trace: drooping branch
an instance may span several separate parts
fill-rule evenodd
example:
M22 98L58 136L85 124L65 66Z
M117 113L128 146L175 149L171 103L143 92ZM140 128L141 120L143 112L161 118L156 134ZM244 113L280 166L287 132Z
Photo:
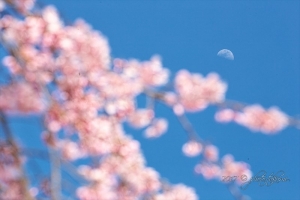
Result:
M24 165L23 164L20 157L20 152L18 147L15 141L12 133L8 125L8 123L5 115L1 110L0 115L0 122L4 132L6 139L7 143L11 146L12 150L12 155L16 163L16 164L20 171L22 175L19 183L20 183L22 196L24 197L24 200L33 200L33 199L29 192L28 185L27 176L26 178L25 172L22 165Z

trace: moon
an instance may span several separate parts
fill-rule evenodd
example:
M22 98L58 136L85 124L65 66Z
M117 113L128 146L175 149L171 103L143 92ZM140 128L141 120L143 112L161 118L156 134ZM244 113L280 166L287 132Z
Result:
M220 57L222 57L229 60L234 60L234 56L232 52L230 50L226 49L223 49L221 50L216 54Z

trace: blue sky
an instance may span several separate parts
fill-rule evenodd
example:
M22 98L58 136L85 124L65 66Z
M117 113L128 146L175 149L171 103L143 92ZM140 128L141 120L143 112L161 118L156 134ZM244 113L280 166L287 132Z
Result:
M158 54L162 57L163 65L171 70L173 77L178 70L184 68L205 75L213 71L218 73L228 84L227 98L252 104L259 103L264 107L277 106L289 115L294 116L300 113L299 77L300 33L300 1L231 1L227 0L219 1L200 1L192 0L186 1L130 0L126 1L92 0L45 0L44 4L52 4L56 6L67 21L71 22L80 17L107 36L112 50L112 57L129 58L136 58L140 60L148 60L153 54ZM300 137L299 130L294 128L288 128L276 135L272 136L256 133L232 123L228 124L219 124L214 121L215 107L210 107L202 112L188 115L199 135L219 147L221 156L230 153L239 161L244 161L249 163L254 174L264 169L269 173L284 170L290 182L261 187L253 183L244 193L256 200L277 200L282 199L293 200L300 199L300 156L299 151ZM195 188L200 198L205 200L232 199L231 195L224 185L217 181L207 181L193 173L193 169L198 160L184 157L180 149L187 138L170 109L158 104L157 116L168 118L170 126L168 131L161 139L149 140L145 139L140 132L130 131L136 139L140 141L149 166L153 167L159 171L161 175L173 183L184 183ZM26 130L23 134L34 134L38 140L39 124L32 118L32 127L22 123L12 123L15 132ZM225 48L230 49L234 54L236 60L230 61L216 56L217 52ZM33 140L28 141L28 145L35 145Z

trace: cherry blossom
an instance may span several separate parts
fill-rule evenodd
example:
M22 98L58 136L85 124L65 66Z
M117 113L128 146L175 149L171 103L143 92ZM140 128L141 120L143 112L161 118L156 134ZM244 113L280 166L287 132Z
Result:
M36 113L41 114L44 124L40 138L48 148L59 153L59 158L73 166L75 170L87 183L77 185L73 192L81 200L113 200L117 199L132 200L148 198L154 200L199 200L193 188L181 184L173 185L161 180L163 176L153 168L148 166L139 142L129 135L124 125L127 123L134 128L143 129L146 138L157 138L166 133L169 125L167 120L157 115L153 101L159 101L169 107L179 119L184 118L186 112L202 111L209 106L219 106L219 111L214 115L217 122L229 122L234 121L254 131L259 131L270 134L278 132L290 124L290 117L274 106L266 110L259 105L245 105L241 106L232 105L225 99L227 85L216 72L212 72L205 76L185 70L179 71L175 76L174 85L170 79L170 70L164 67L160 56L155 55L144 61L134 59L112 58L108 40L101 32L93 30L92 26L80 18L72 24L65 24L55 7L49 6L38 8L34 0L14 0L4 1L0 0L0 12L8 8L21 15L16 17L8 12L0 19L1 41L8 54L2 60L3 65L9 70L10 81L0 86L0 105L1 121L8 136L10 134L4 120L5 115ZM17 144L11 135L5 142L0 142L0 196L5 199L32 199L42 193L53 195L62 192L54 189L55 180L42 182L40 187L32 185L26 178L23 168L26 160L21 157ZM245 175L249 178L252 174L249 165L243 162L235 162L233 156L227 154L220 162L218 148L212 144L202 141L187 120L182 125L190 138L182 147L183 153L189 157L195 157L203 153L199 162L195 167L195 173L202 174L205 179L221 179L222 176ZM151 99L144 108L138 105L137 99L142 94ZM78 159L89 160L84 164L77 164ZM237 178L236 183L242 184ZM52 188L48 185L52 183Z
M225 155L222 160L223 164L221 175L222 177L226 176L230 176L231 177L236 176L236 177L235 181L239 184L243 184L245 181L246 180L250 180L252 176L252 173L248 164L243 162L235 162L233 156L231 155Z
M195 172L199 174L202 174L204 177L205 178L209 180L210 179L218 178L220 176L221 172L221 167L216 164L210 164L204 163L206 164L197 164L195 167Z
M0 87L0 109L6 111L16 112L18 111L26 113L35 112L41 112L45 111L46 107L46 103L47 104L41 89L40 88L33 85L31 85L27 83L13 83L13 84L6 86L4 86Z
M287 115L282 112L277 108L276 107L272 107L267 110L266 110L259 105L252 105L246 107L241 111L243 112L238 113L235 119L236 122L240 124L249 128L254 131L260 131L269 134L277 132L281 130L287 126L289 122Z
M202 149L203 148L201 144L193 140L191 141L190 141L183 145L182 150L183 151L185 155L192 157L199 155L201 153Z
M152 123L145 131L145 136L148 138L159 137L164 133L166 132L168 126L168 122L164 119L162 118L158 118L160 119L155 119Z
M224 123L229 122L234 120L235 116L235 112L233 110L229 109L223 109L219 111L215 114L215 117L216 121Z
M224 101L227 85L219 79L219 76L215 73L209 73L205 79L201 74L192 74L186 70L182 70L177 73L175 80L175 86L180 98L180 102L184 107L188 111L197 111L205 109L210 103L215 103Z
M218 151L217 147L216 147L213 145L207 145L206 147L205 145L204 151L204 155L207 160L212 161L217 161L218 159Z
M157 195L154 199L155 200L164 200L168 199L173 200L181 200L186 199L193 200L197 200L199 199L196 195L193 189L192 189L181 184L177 184L179 185L175 185L166 191L165 193Z
M152 119L153 119L154 115L154 114L153 110L147 109L140 109L138 110L137 110L132 114L129 116L128 121L132 126L138 128L142 128L150 124Z
M82 151L78 145L78 143L72 141L64 140L59 142L59 146L61 147L62 151L62 156L66 159L71 160L75 160L84 157L86 155L84 151Z

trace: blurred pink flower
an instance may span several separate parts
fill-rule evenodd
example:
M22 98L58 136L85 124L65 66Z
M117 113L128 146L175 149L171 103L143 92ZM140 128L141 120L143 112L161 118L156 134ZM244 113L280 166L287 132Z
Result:
M158 118L160 119L155 119L152 123L145 131L145 136L148 138L159 137L164 133L167 131L168 124L167 120L166 120L162 118Z
M206 78L202 77L202 75L198 74L190 74L187 70L182 70L177 73L175 80L175 86L176 90L180 97L179 101L184 107L188 111L197 111L205 109L210 103L215 103L220 102L224 100L225 94L227 87L227 85L219 79L219 77L216 73L212 73L208 74Z
M231 121L234 120L235 116L235 112L233 110L229 109L223 109L219 111L215 114L215 120L219 122L226 123Z
M195 167L195 172L199 174L202 174L203 175L205 179L212 179L217 178L219 177L221 172L221 168L218 165L214 164L209 164L203 163L205 164L197 164Z
M236 122L240 124L249 128L254 131L260 131L268 134L273 133L280 131L286 127L289 123L289 119L288 119L287 115L282 112L277 108L276 107L272 107L267 110L263 110L265 109L259 105L251 105L253 106L248 106L244 108L242 112L238 113L235 119Z
M173 186L172 187L163 193L161 194L156 195L154 198L154 200L197 200L199 199L196 194L194 190L193 189L186 186L182 184L178 184Z
M207 145L209 146L205 146L204 151L204 157L208 160L214 162L218 160L218 150L216 146L212 145Z
M182 149L183 153L187 156L192 157L199 155L201 152L203 147L202 146L199 142L192 140L188 142L183 145Z
M142 128L149 125L154 116L154 111L149 109L139 109L134 112L134 113L129 116L128 121L130 124L131 125L136 128Z
M12 84L0 87L0 109L5 111L12 112L29 113L44 112L46 108L46 102L44 96L42 92L38 87L34 87L34 86L27 83L14 83Z

